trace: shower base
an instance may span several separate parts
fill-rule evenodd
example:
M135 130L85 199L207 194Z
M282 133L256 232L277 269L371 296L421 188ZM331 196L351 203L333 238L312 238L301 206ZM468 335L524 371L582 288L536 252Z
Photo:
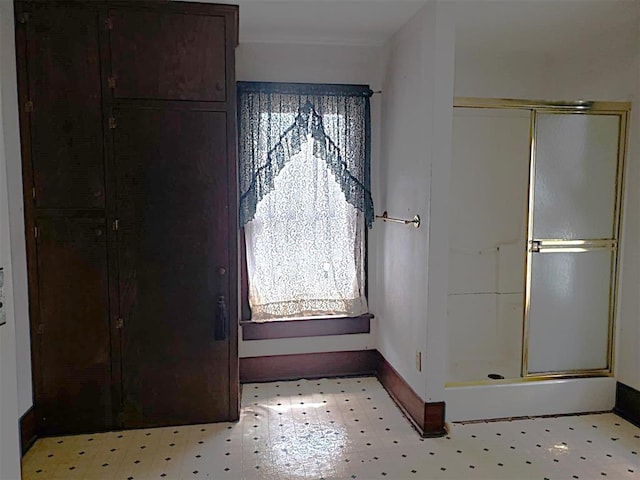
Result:
M512 383L499 383L469 386L453 386L445 388L446 413L446 422L503 418L609 411L613 409L615 402L616 379L611 377L598 377L594 378L561 379L538 381L516 381Z
M496 374L501 376L505 379L519 379L521 371L520 358L507 359L495 360L456 362L450 365L447 379L447 383L491 381L490 375Z

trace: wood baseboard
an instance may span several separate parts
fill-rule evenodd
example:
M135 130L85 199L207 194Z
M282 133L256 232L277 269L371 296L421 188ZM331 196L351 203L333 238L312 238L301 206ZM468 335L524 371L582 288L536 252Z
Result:
M438 437L446 435L445 422L445 402L425 402L419 397L402 377L377 350L317 353L240 358L240 383L246 383L279 381L328 377L370 375L374 374L415 427L423 437Z
M33 406L19 419L21 452L23 456L31 447L37 439L36 423L36 419L34 407Z
M314 378L348 376L371 375L376 374L377 360L377 350L364 350L362 351L351 351L316 353L240 358L240 383L247 383L292 380L304 378L310 379Z
M362 351L350 351L240 358L240 383L247 383L292 380L309 378L376 375L383 386L423 437L437 437L445 435L445 402L425 402L419 397L402 377L377 350L364 350ZM619 383L618 388L622 393L616 396L616 413L639 426L640 420L640 392ZM25 454L37 439L36 416L32 406L20 419L20 435L22 454Z
M440 437L446 435L445 422L445 402L425 402L419 397L402 377L387 361L382 355L378 353L378 379L401 409L414 425L420 434L424 437Z
M636 390L636 389L619 382L617 382L616 389L616 398L614 412L621 417L639 427L640 427L640 391Z

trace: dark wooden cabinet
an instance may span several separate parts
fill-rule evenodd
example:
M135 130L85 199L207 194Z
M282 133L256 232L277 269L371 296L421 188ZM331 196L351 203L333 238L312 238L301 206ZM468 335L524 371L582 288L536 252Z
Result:
M88 1L56 2L16 1L20 112L27 235L35 411L41 435L236 420L239 413L237 331L237 206L234 50L237 40L237 6L157 2Z

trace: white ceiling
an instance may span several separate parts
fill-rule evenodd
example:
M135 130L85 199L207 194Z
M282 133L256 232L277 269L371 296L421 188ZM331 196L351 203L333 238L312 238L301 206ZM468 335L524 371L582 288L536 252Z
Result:
M455 6L456 41L460 50L525 51L540 53L551 53L560 48L575 48L582 43L596 41L600 37L609 41L620 41L618 33L623 33L626 39L640 28L640 0L451 0ZM199 0L201 1L240 4L240 42L250 42L367 45L383 45L416 13L426 4L427 0Z
M301 43L359 45L383 45L425 4L427 0L240 0L223 2L239 4L240 42Z

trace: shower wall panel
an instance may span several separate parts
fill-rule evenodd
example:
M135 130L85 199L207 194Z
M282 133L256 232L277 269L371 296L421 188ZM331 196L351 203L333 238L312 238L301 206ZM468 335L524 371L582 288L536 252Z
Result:
M486 380L489 373L497 373L507 378L520 376L528 189L530 118L528 111L473 109L456 108L454 115L454 137L450 205L449 302L448 318L449 358L449 382Z

